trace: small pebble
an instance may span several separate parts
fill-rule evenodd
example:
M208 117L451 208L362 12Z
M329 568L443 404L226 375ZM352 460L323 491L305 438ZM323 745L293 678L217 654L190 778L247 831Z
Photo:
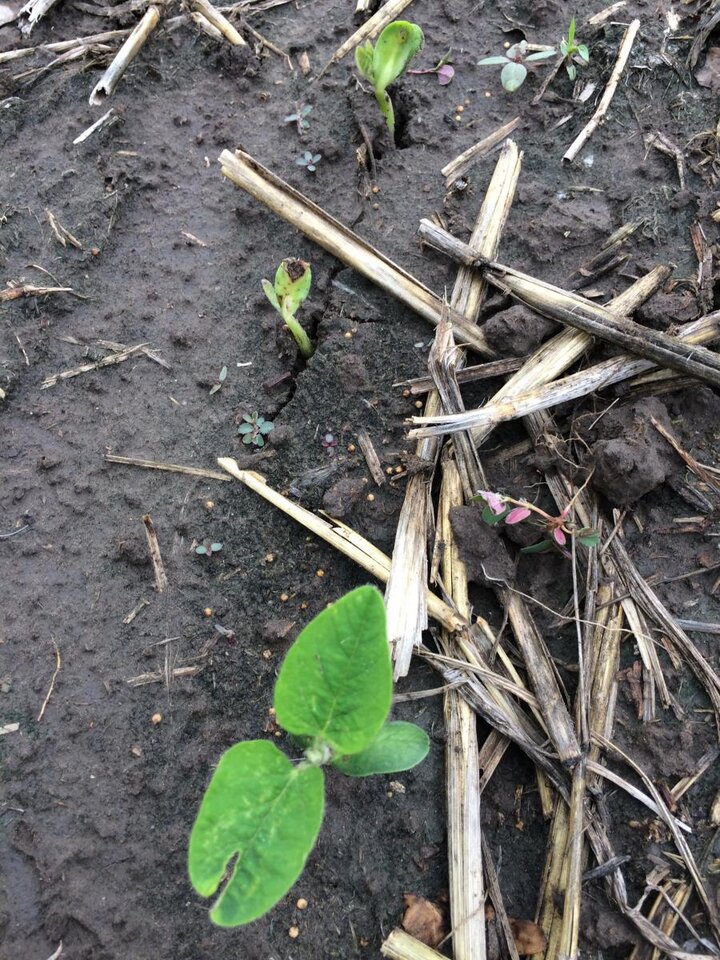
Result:
M276 559L274 554L270 553L269 553L265 555L264 560L267 563L272 563Z
M385 472L386 472L387 475L389 475L393 474L394 470L394 468L392 467L387 467Z
M347 447L347 452L352 453L356 452L356 448L355 444L350 443Z
M272 650L268 649L266 649L262 651L262 655L263 659L268 660L272 658L273 654Z
M151 723L156 726L161 723L163 718L161 713L157 712L152 715L151 719Z
M298 926L291 926L288 931L288 934L291 939L297 939L300 932Z
M402 393L402 396L406 398L411 396L411 391L408 389L404 389Z
M377 194L380 192L380 188L378 185L374 185L371 189L372 189L372 193Z
M375 210L379 210L380 208L380 204L376 202L375 201L372 205L372 208Z
M316 569L316 576L320 578L324 577L326 572L322 569L318 569L317 571Z
M415 407L419 409L423 407L423 401L418 400L418 401L415 402Z
M213 616L213 612L212 608L208 607L205 607L203 611L203 615L208 618Z
M209 500L205 501L205 506L207 510L213 510L215 506L215 502L212 500Z
M302 910L306 909L308 905L308 901L304 898L299 898L296 904L297 908L298 909Z
M351 331L347 331L346 333L345 331L344 338L347 339L352 339L353 335Z
M132 755L138 758L142 755L142 748L137 745L132 746L130 751Z
M399 465L395 467L395 474L401 474L403 471L403 467Z
M366 499L370 502L374 502L375 500L375 495L371 493L369 494L368 494Z
M486 99L487 98L489 98L493 95L492 94L490 91L486 91L484 95Z
M306 602L302 602L300 605L300 609L302 610L306 610L308 607L308 603Z
M465 108L464 105L461 104L456 106L455 111L456 109L456 113L460 114L463 113Z
M288 594L283 592L280 596L280 601L282 602L286 602L290 599Z

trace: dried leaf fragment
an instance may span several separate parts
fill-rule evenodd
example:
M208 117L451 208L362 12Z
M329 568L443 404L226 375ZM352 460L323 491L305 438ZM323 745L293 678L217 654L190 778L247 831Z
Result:
M440 908L434 903L425 898L406 893L404 897L405 910L402 920L402 926L405 931L416 939L433 948L437 946L445 935L444 916Z

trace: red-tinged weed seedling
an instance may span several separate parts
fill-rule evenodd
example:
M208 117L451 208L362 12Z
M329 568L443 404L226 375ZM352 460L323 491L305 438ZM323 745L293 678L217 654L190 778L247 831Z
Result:
M217 378L213 383L209 391L209 395L213 395L221 389L227 376L228 371L227 366L223 366L220 371Z
M202 556L210 557L214 554L222 550L223 544L220 542L214 542L210 540L204 540L203 542L195 547L195 553Z
M587 45L582 43L578 43L575 36L576 30L576 19L573 15L569 25L567 36L560 41L560 51L563 55L566 71L571 81L575 80L577 73L576 64L582 67L588 66L589 60L589 51Z
M520 549L522 553L543 553L558 548L566 557L571 556L565 547L570 539L588 548L595 546L599 543L599 533L591 528L578 528L571 519L571 515L574 499L556 516L552 516L533 504L491 491L480 491L474 499L485 503L482 514L483 519L490 525L496 525L502 522L508 525L514 525L526 521L545 531L545 537L537 543Z
M298 157L295 160L296 165L305 167L308 172L314 173L317 168L317 164L322 160L322 153L314 154L310 151L306 151Z
M394 21L386 26L380 34L374 48L370 39L356 49L355 57L358 70L373 86L377 102L384 117L391 136L394 141L395 125L394 107L386 89L405 72L411 60L422 48L424 41L423 33L420 27L407 21Z
M252 922L267 912L287 893L299 877L319 834L324 812L324 765L329 765L345 775L357 777L399 772L414 767L426 757L430 742L422 729L411 723L387 721L392 699L392 673L383 599L376 589L367 585L349 593L323 611L305 627L288 652L280 669L274 692L275 721L304 747L303 759L292 762L269 740L242 741L223 753L204 796L190 836L188 862L190 881L197 892L204 897L217 897L210 911L210 918L221 927L233 927Z
M435 74L440 85L448 85L453 79L455 75L455 71L450 58L452 51L450 50L433 68L423 69L407 69L408 75L426 75Z
M478 61L478 65L490 66L499 65L503 67L500 76L502 86L508 92L513 93L522 86L528 74L528 70L525 64L549 59L558 53L554 48L528 53L528 45L526 41L522 41L508 48L505 55L488 57Z
M313 346L308 336L296 318L296 312L309 295L312 279L310 264L302 260L289 258L282 261L276 272L274 284L264 278L262 282L263 289L269 301L280 315L287 328L293 336L302 355L307 359L313 355Z
M310 128L310 122L308 118L313 108L311 105L302 103L297 107L295 112L289 115L285 116L283 122L286 123L294 122L296 125L299 137Z
M261 449L265 444L265 438L274 428L274 423L258 415L257 410L251 414L243 414L243 422L238 428L238 434L243 437L242 442L246 445L254 445Z

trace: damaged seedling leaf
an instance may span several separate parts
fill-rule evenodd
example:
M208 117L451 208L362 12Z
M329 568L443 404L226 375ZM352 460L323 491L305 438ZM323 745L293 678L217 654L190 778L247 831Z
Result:
M422 48L424 41L423 33L420 27L408 21L396 21L387 25L381 33L374 48L370 40L356 49L355 54L357 69L373 86L378 105L385 118L388 129L394 141L395 121L394 109L387 88L405 72L411 60Z
M274 285L266 279L262 280L263 289L269 301L280 315L287 328L293 336L302 355L307 359L313 355L313 346L307 334L295 316L296 312L309 295L312 279L310 263L299 259L287 258L282 261L276 272Z
M577 72L576 64L583 67L589 66L589 51L587 45L576 42L576 18L573 16L570 22L568 30L567 37L563 38L560 43L560 51L563 56L566 71L570 80L575 81Z
M259 740L238 743L222 755L206 791L190 836L188 863L190 879L197 892L205 897L218 896L209 914L219 926L232 927L252 922L273 907L296 882L317 839L324 813L324 776L321 766L329 764L350 777L406 770L422 761L430 748L426 733L411 723L387 721L392 699L392 672L383 598L377 589L366 585L346 595L312 619L292 645L280 669L274 695L275 719L305 749L302 761L292 763L272 742Z
M522 86L528 74L528 70L525 64L537 61L544 61L558 54L555 48L528 53L528 45L526 41L522 41L509 47L505 55L487 57L478 61L478 65L492 66L499 65L503 67L500 76L502 86L509 93L514 92Z

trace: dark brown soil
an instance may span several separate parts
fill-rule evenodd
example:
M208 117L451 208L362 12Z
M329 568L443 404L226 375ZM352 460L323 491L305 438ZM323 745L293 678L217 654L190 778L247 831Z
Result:
M437 697L401 704L396 715L419 722L433 738L430 759L414 772L356 782L330 775L326 822L306 872L288 897L262 921L232 932L215 929L185 876L186 839L200 798L219 753L238 739L273 735L269 710L276 667L298 629L330 601L365 579L363 573L240 486L107 464L107 452L212 468L217 456L236 455L312 510L325 506L389 553L404 490L403 477L376 488L355 443L358 429L368 430L385 468L401 465L408 449L402 420L415 410L392 383L424 372L432 331L421 321L222 179L215 158L239 144L438 291L451 286L455 267L417 245L418 219L437 213L464 239L474 220L496 158L478 163L462 192L446 193L440 167L500 124L521 115L515 138L525 153L520 189L502 247L503 259L549 281L563 281L624 221L643 218L624 269L597 282L605 297L618 292L653 263L673 262L680 284L644 322L660 328L699 314L689 227L697 218L713 243L711 164L690 152L687 189L680 192L672 158L645 148L642 136L659 130L682 146L716 124L716 100L685 67L688 42L671 40L660 58L665 6L630 0L621 18L641 17L642 30L608 117L572 167L560 158L593 109L570 103L571 84L560 75L539 107L530 106L544 68L512 97L502 92L497 71L475 66L507 41L555 42L575 11L581 22L603 4L416 0L406 13L426 31L421 66L431 66L452 47L456 78L443 88L430 75L405 78L397 91L400 149L390 149L372 98L356 88L350 57L313 84L275 55L228 49L186 25L154 35L111 99L121 121L75 148L71 141L100 115L86 103L99 71L83 60L55 67L29 85L12 79L37 61L19 60L0 68L0 280L71 286L76 294L0 303L0 433L2 526L0 544L0 725L20 724L1 737L0 928L1 960L45 960L59 945L71 960L189 960L201 957L304 960L373 956L399 917L404 892L435 898L447 891L441 704ZM680 535L675 518L710 512L689 501L684 466L648 432L646 406L623 397L584 439L610 507L634 502L625 542L642 573L670 577L719 561L717 523ZM485 793L483 817L510 914L533 917L547 834L528 763L511 751ZM658 779L672 786L714 742L706 700L687 673L663 661L686 718L660 711L654 727L639 725L629 686L622 682L616 738ZM251 24L296 58L304 50L317 71L355 26L351 0L317 0L270 9ZM286 255L310 260L315 284L302 313L318 349L307 366L300 363L259 287ZM720 406L715 392L694 385L652 400L652 406L700 461L718 465ZM647 810L611 794L618 852L632 854L627 870L634 896L663 845L645 828ZM489 442L484 463L496 488L527 497L537 488L542 451L501 456L525 434L507 426ZM66 0L24 41L13 24L0 28L0 50L108 30L116 22L81 12ZM525 557L517 570L520 588L551 609L560 609L571 594L570 568L561 557ZM608 956L624 956L635 934L620 922L595 881L586 902L585 947ZM657 587L676 616L718 622L717 598L708 593L717 571ZM151 345L170 370L143 356L42 389L44 377L106 355L99 341ZM709 774L683 798L696 856L706 851L717 774ZM523 354L549 333L546 327L514 332L508 315L489 322L502 355ZM616 25L591 40L591 64L582 78L605 83L622 33ZM236 433L241 414L255 411L276 424L265 450L251 455ZM154 594L142 515L154 519L170 584L165 595ZM565 428L587 413L596 420L619 390L559 411ZM131 687L129 678L196 664L203 670L190 678ZM373 137L377 167L374 180L357 165L361 121ZM610 448L629 441L632 423L660 466L648 483L650 458ZM553 628L547 639L560 664L572 658L574 635ZM313 105L304 140L283 118L304 101ZM60 247L47 222L48 208L83 245ZM476 607L498 627L502 619L490 592L478 587ZM439 684L427 668L415 665L402 690ZM323 154L314 176L294 163L305 149ZM224 545L210 561L192 548L207 537ZM498 389L493 381L467 392L469 405ZM62 661L47 708L38 720L55 668L55 643ZM714 638L695 633L698 646L717 663ZM638 660L630 640L623 648L623 668ZM223 365L229 372L220 392L208 394ZM679 34L697 28L692 3ZM128 625L123 621L142 598L150 601ZM538 606L540 624L555 622Z

